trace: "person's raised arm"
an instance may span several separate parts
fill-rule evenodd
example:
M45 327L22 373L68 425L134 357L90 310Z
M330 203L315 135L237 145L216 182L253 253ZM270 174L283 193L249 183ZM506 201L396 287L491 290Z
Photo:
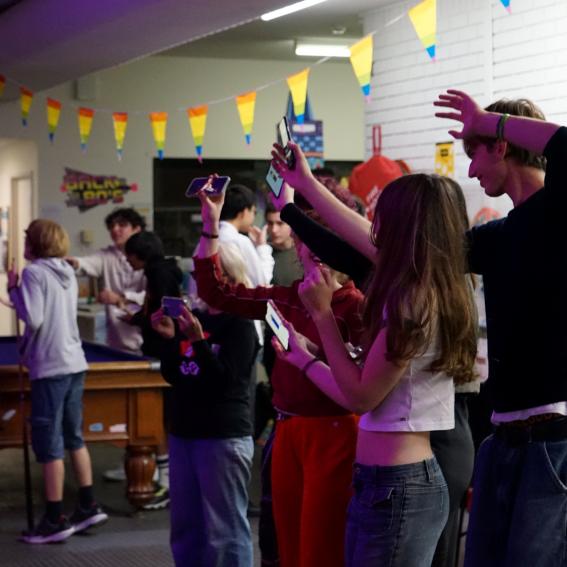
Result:
M435 112L436 117L455 120L462 123L462 130L449 130L449 134L457 139L467 139L475 136L493 138L501 138L516 146L537 154L543 154L548 142L560 126L546 121L520 116L508 116L498 113L484 111L468 94L458 90L451 89L440 95L433 105L450 109L451 111Z
M201 203L202 227L202 232L195 256L198 258L208 258L218 253L219 242L218 244L220 221L220 215L225 197L224 193L214 196L209 196L205 190L212 182L213 176L211 176L207 185L199 192L198 196Z
M374 261L376 250L370 239L371 223L354 211L339 201L325 186L315 179L311 172L305 156L297 144L289 141L288 145L295 154L296 162L294 169L289 168L285 159L282 147L275 143L272 153L274 167L286 182L303 195L333 230L356 249L372 261Z
M343 341L331 308L330 299L332 295L325 272L314 268L308 275L300 287L300 296L317 327L334 380L348 404L348 408L359 414L372 410L380 404L397 384L405 371L406 365L398 365L387 360L386 329L382 330L374 341L366 358L363 370L353 361ZM321 370L314 369L306 374L315 384L322 379Z

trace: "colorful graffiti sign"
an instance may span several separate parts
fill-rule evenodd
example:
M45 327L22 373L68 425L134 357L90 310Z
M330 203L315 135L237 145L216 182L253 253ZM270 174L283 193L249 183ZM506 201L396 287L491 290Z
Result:
M124 196L130 191L136 192L138 188L136 184L129 184L125 178L111 175L93 175L78 171L69 168L65 168L65 173L60 191L67 194L66 204L70 207L77 207L81 213L99 205L112 204L122 204L124 201Z

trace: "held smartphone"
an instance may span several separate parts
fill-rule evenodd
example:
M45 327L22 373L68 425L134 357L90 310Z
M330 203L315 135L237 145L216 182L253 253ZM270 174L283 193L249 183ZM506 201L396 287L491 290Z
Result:
M207 195L213 196L222 194L227 188L231 180L230 176L220 176L213 178L212 186L206 189ZM193 179L187 189L185 195L187 197L191 197L197 195L207 183L209 177L199 177Z
M164 296L161 303L163 312L164 315L173 318L177 318L181 315L182 311L185 306L189 307L187 299L183 298L176 297Z
M284 325L280 316L272 301L268 300L265 320L275 335L281 345L286 351L289 350L289 331Z
M292 150L287 146L288 142L292 139L288 121L286 116L284 116L278 125L278 135L279 141L284 150L284 153L289 169L295 169L295 156Z
M276 170L271 163L271 165L266 176L266 181L272 192L277 199L282 191L284 181L283 179Z

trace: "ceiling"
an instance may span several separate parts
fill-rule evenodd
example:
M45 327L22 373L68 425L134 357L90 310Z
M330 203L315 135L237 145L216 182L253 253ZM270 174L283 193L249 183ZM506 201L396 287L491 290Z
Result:
M344 28L344 37L360 38L362 33L360 15L393 0L330 0L318 6L269 22L263 22L258 19L262 13L286 5L287 0L0 0L0 73L36 91L48 88L93 72L161 52L167 55L199 57L223 57L293 59L293 43L297 37L333 37L333 29ZM5 99L16 95L16 86L8 82Z

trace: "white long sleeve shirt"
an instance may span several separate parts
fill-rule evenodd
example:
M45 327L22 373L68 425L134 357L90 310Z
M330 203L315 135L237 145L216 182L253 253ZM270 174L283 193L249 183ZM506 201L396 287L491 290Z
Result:
M117 246L112 245L100 250L89 256L77 258L80 265L76 273L80 275L85 274L93 277L102 278L104 288L122 294L128 302L142 307L145 297L146 281L142 270L136 271L129 265L123 252ZM122 310L113 305L106 305L107 325L107 344L114 348L140 353L142 342L141 330L138 326L128 324L119 318L123 314Z

